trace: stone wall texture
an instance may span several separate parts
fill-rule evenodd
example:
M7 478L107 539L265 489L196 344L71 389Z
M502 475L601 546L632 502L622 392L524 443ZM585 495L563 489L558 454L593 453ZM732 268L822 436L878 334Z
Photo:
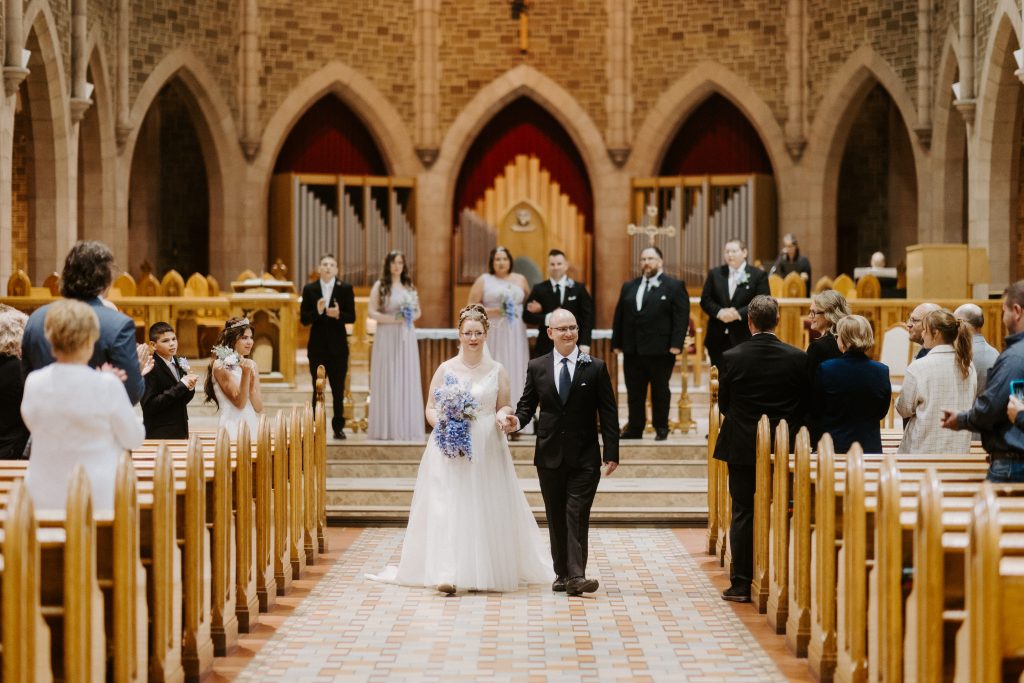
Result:
M87 24L90 37L94 32L98 32L97 39L97 48L102 50L106 63L108 81L112 87L116 66L116 41L117 19L117 5L116 0L88 0L87 7Z

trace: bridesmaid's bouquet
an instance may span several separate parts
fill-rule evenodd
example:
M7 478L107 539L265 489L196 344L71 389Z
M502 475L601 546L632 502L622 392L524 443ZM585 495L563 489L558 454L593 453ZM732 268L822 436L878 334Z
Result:
M230 370L239 365L241 361L239 354L229 347L222 345L216 345L211 349L218 360L220 360L225 368Z
M513 322L516 318L518 313L517 309L517 305L512 295L511 291L506 290L502 295L502 299L501 301L503 314L509 323Z
M440 450L449 458L464 457L472 461L472 446L470 423L475 418L480 405L467 388L461 385L457 377L448 373L444 380L444 385L435 389L433 395L438 415L438 419L434 431L434 436Z
M414 318L419 309L418 294L414 291L410 291L405 293L398 310L396 314L396 318L403 319L407 328L412 328Z

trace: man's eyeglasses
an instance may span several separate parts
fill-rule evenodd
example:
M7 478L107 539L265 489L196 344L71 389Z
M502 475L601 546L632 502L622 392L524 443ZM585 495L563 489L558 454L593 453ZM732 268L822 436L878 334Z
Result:
M565 326L563 327L550 328L555 332L559 334L574 334L579 330L578 326Z

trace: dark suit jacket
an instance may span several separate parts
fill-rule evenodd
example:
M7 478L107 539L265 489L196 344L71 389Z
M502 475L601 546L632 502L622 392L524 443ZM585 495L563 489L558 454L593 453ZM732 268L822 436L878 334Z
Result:
M14 356L0 355L0 459L21 459L29 436L29 432L22 419L20 411L24 385L20 360Z
M529 362L524 390L515 412L521 428L529 424L539 405L540 413L536 426L536 447L534 464L538 467L554 469L560 467L564 459L569 459L572 464L583 465L589 461L599 468L602 461L619 461L619 432L617 404L606 365L601 359L591 357L589 364L577 361L568 402L563 406L556 390L552 354L548 353ZM604 448L603 459L598 440L598 421Z
M538 326L539 334L532 354L536 357L548 353L553 349L553 342L548 338L544 321L546 315L559 308L570 311L576 318L579 329L578 345L590 346L594 318L592 298L582 283L574 282L566 288L564 301L560 303L550 279L535 284L527 298L526 305L535 300L542 305L542 313L531 313L524 307L523 318L526 323Z
M729 269L726 264L710 270L704 284L701 296L700 305L708 316L705 345L708 349L717 350L726 347L726 329L733 346L750 338L750 334L747 323L747 306L756 295L770 295L767 274L763 271L748 264L745 269L748 276L748 282L738 286L730 299L728 292L728 281ZM721 309L734 307L742 318L727 325L716 318Z
M720 380L719 406L724 419L713 456L734 465L754 466L756 462L756 437L757 423L763 414L770 418L773 441L775 428L781 419L787 420L792 441L802 424L809 392L805 353L781 341L773 334L757 334L745 343L725 351L723 358L724 371Z
M187 406L195 394L195 390L187 388L185 384L175 377L163 359L155 356L153 369L145 376L146 389L141 401L147 439L188 439L188 415ZM174 362L181 374L186 374L175 356Z
M613 325L612 346L626 354L649 355L670 354L669 348L683 349L689 325L689 299L683 283L662 273L657 287L648 287L640 311L636 311L636 296L643 283L643 277L624 283L615 311Z
M854 442L859 442L865 453L881 453L880 422L887 414L892 396L888 366L871 360L862 352L849 351L841 356L824 362L819 367L812 393L812 404L820 409L821 415L819 422L822 432L831 434L836 453L846 453Z
M337 279L324 313L317 313L317 302L322 296L319 278L305 285L302 292L302 300L300 310L300 319L302 324L311 327L307 349L310 359L341 358L348 356L348 343L345 323L355 323L355 312L354 291L350 284ZM339 304L340 316L337 320L326 315L326 309L335 303Z
M141 399L145 388L139 365L134 321L129 317L104 305L98 296L84 302L91 306L98 317L100 328L100 335L94 346L93 355L89 362L90 367L98 367L106 362L125 371L127 378L124 385L131 402L135 405ZM25 374L55 362L44 333L44 321L49 304L32 313L27 323L22 343L22 366Z

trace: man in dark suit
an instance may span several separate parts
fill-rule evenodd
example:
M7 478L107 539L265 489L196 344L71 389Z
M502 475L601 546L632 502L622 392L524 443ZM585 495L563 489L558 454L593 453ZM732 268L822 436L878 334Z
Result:
M97 241L80 241L73 246L66 257L60 281L61 293L64 298L80 300L92 307L99 320L100 330L89 365L97 368L107 364L119 370L129 398L133 404L138 403L144 392L143 371L152 365L152 352L148 345L136 343L134 321L102 300L113 280L113 254L107 246ZM25 374L55 362L44 332L44 323L49 304L34 311L27 322L22 342L22 367Z
M334 405L332 424L335 439L345 439L344 428L345 421L343 405L349 352L346 323L355 323L355 309L354 292L351 285L338 279L338 264L333 254L324 254L319 263L319 279L306 285L303 289L300 311L301 324L311 327L307 349L310 371L314 385L314 404L317 367L324 364L333 397Z
M723 352L751 338L747 323L747 305L757 295L770 295L767 276L763 271L747 264L747 248L741 240L733 239L726 243L724 250L724 265L710 270L703 287L700 304L708 317L705 345L709 353L711 365L720 367Z
M624 362L623 368L628 400L628 423L622 435L624 439L641 439L646 421L646 396L649 385L652 405L652 420L657 440L666 440L668 433L668 419L671 396L669 384L676 357L683 349L689 325L689 299L683 283L664 274L662 252L652 245L641 252L641 277L624 284L614 313L612 344L614 350L623 352Z
M536 426L535 464L537 468L548 522L551 551L556 578L552 591L565 591L570 595L594 592L599 586L597 579L586 579L590 511L600 478L602 459L608 476L617 468L619 442L617 405L605 362L581 352L577 345L578 329L575 317L567 310L557 310L550 316L547 334L554 346L553 351L529 362L524 390L514 415L509 415L506 431L518 431L531 422L539 405L540 413ZM598 440L598 421L604 449L603 458Z
M805 352L781 342L775 334L779 313L778 302L769 296L757 295L747 306L748 328L752 336L747 342L724 352L719 394L719 406L724 419L713 456L728 463L729 491L732 501L732 517L730 535L733 562L730 588L723 593L723 599L749 603L752 577L753 538L752 533L756 459L756 428L761 415L768 415L773 433L780 419L787 419L792 440L802 424L809 391Z
M579 346L584 353L589 353L593 323L593 300L583 284L576 282L567 276L569 264L563 251L552 249L548 256L548 271L549 279L538 283L533 287L527 299L523 316L525 322L529 324L539 326L539 334L532 352L533 358L548 354L554 346L546 332L551 313L558 308L562 308L573 313L579 326Z
M147 439L188 439L188 405L194 396L198 376L191 373L184 359L177 357L177 340L173 327L165 322L157 322L149 329L149 337L154 349L154 367L145 377L145 392L141 400Z

